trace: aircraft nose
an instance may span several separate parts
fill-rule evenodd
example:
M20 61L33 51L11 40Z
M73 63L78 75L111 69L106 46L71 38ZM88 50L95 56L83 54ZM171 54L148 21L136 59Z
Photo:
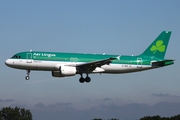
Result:
M11 60L9 59L8 58L5 62L6 65L9 66L11 65Z

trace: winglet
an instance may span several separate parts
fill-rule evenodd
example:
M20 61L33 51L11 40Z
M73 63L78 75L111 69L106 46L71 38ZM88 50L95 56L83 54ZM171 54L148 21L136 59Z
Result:
M118 60L120 60L120 55L115 58Z

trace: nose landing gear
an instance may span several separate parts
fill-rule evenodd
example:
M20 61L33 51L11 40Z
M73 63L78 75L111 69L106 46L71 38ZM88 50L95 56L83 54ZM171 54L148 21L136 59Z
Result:
M30 70L27 70L27 77L26 75L25 79L28 80L30 79L29 74L30 76Z

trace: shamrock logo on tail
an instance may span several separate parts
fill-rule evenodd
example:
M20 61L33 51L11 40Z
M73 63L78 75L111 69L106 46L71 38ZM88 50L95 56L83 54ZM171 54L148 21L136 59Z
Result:
M153 45L150 50L151 51L153 52L154 55L157 51L161 52L164 52L165 51L165 47L167 46L163 45L163 41L162 40L158 40L156 43L156 45Z

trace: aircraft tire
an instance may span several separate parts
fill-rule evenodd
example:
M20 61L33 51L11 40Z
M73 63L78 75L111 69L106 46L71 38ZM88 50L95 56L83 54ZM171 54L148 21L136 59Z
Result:
M86 77L85 80L88 84L91 80L91 78L90 77Z
M85 80L82 76L79 80L80 83L84 83L85 81Z
M26 76L25 79L28 80L31 78L28 76Z

